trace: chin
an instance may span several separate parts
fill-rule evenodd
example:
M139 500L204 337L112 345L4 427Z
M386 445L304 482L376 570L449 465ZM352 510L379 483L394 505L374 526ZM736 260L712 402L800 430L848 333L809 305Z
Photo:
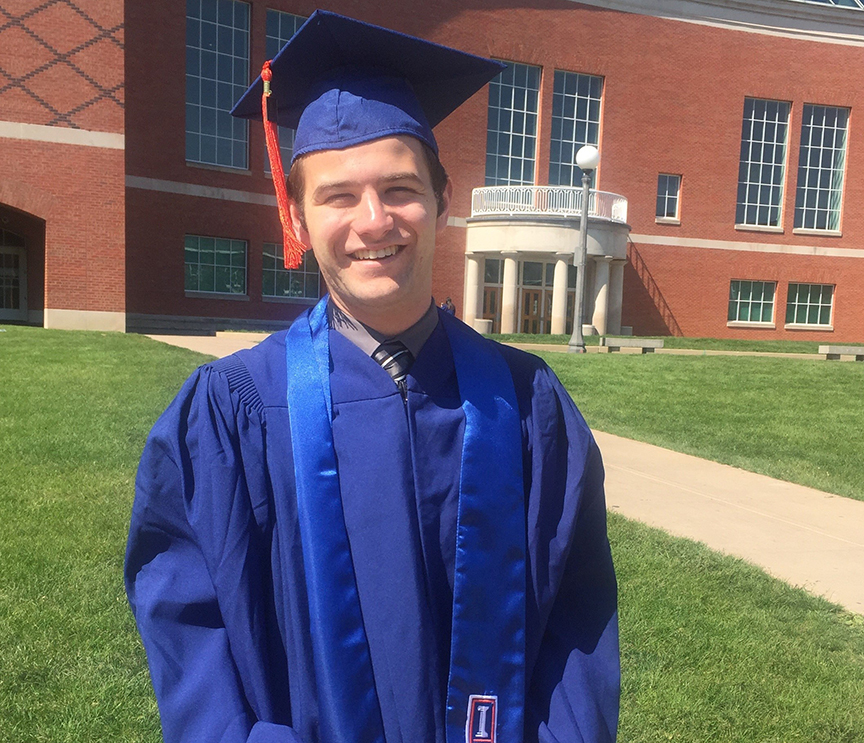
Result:
M367 281L355 291L344 293L335 293L337 302L345 306L352 315L390 311L397 313L411 312L414 308L423 305L424 309L431 299L431 292L409 289L390 280L382 279Z

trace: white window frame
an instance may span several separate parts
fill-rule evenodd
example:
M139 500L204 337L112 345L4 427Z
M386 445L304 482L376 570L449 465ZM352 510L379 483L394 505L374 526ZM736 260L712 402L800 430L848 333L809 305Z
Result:
M850 108L811 104L805 104L802 116L795 212L793 232L797 234L840 234L845 174ZM834 126L827 124L833 118Z
M262 297L263 301L315 302L320 298L321 288L321 277L320 270L311 250L304 252L300 266L296 269L284 269L284 247L280 244L265 242L263 246L262 257ZM285 276L289 284L296 278L301 280L304 288L302 294L280 294L276 293L279 276ZM265 292L268 274L272 274L274 293ZM307 294L306 289L310 282L314 284L315 290L313 295ZM272 259L273 266L268 265ZM314 277L312 282L307 280Z
M737 229L778 232L783 231L785 181L788 147L788 135L791 106L790 102L747 97L744 101L735 224Z
M729 297L727 305L727 327L746 327L775 328L776 299L777 295L777 282L768 280L730 279ZM765 305L770 306L770 320L764 320L764 309ZM760 285L759 297L754 300L753 293L754 285ZM753 320L752 318L754 306L759 308L759 320ZM771 297L770 302L765 300L765 289L771 286ZM747 306L748 319L741 319L741 308ZM746 290L749 296L743 300L741 296L745 284L749 285ZM739 296L735 297L735 287L738 283ZM732 311L733 303L735 304L734 318Z
M576 152L585 145L599 146L599 139L604 81L602 76L556 70L554 74L550 148L549 185L581 186L582 171L575 163ZM595 181L596 174L596 170L590 172L592 188Z
M803 282L789 282L787 289L786 310L786 322L784 328L789 329L808 329L833 330L834 301L836 292L836 284L823 284ZM822 300L822 296L819 303L810 303L810 296L814 287L819 287L821 290L819 295L823 295L826 288L830 290L830 302L827 306ZM800 287L808 287L807 302L798 302ZM818 318L826 307L828 311L828 323L818 322ZM817 313L817 322L809 322L809 317L811 308L816 308ZM805 321L798 320L798 311L802 307L805 312ZM793 320L788 320L790 309L793 309ZM795 301L793 302L792 287L796 287Z
M248 284L248 241L221 237L186 234L184 238L184 288L186 296L201 296L225 298L247 298ZM217 269L229 269L229 288L233 282L233 272L242 269L243 282L242 291L219 291L215 289ZM214 255L212 263L201 261L201 240L214 240ZM213 268L213 290L201 288L201 267ZM217 264L216 254L219 247L218 243L228 244L229 264ZM196 275L196 289L187 286L191 266L197 268ZM233 256L240 253L234 249L242 244L243 265L236 265L233 261ZM189 261L189 251L198 252L198 260L194 263Z
M250 4L239 0L188 0L186 24L186 162L235 170L248 170L248 121L230 116L230 110L249 84L250 32ZM223 17L229 7L231 19Z
M538 136L539 103L542 74L542 67L507 61L507 68L489 83L489 98L487 118L487 141L485 185L535 185ZM513 163L520 163L520 177L512 177ZM536 78L536 87L528 83L531 78ZM519 78L525 78L525 83L520 83Z
M657 198L655 209L655 222L661 224L680 224L680 210L681 206L680 202L681 194L682 175L665 173L658 173ZM667 214L670 201L674 202L674 214L671 215ZM668 188L674 183L674 193ZM661 201L663 205L662 214L660 209Z

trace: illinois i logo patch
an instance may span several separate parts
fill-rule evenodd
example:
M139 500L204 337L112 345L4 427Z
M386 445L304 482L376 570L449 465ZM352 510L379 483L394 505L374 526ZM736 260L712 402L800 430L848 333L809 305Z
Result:
M468 702L468 712L466 724L466 743L496 743L497 705L497 696L470 695Z

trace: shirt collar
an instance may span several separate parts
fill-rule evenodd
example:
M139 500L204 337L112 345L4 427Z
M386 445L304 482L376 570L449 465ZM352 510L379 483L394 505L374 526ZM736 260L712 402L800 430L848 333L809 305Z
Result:
M387 340L400 340L416 358L425 343L438 324L438 311L433 299L426 313L414 324L395 336L388 336L369 327L335 306L332 301L328 301L327 309L329 326L344 336L368 355L371 356L381 343Z

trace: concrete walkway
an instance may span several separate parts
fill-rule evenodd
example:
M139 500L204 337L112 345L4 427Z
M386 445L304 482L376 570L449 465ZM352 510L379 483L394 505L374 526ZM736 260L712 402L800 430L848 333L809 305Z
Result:
M606 466L608 509L682 537L701 541L714 550L743 558L778 578L822 596L855 612L864 615L864 502L838 496L605 433L594 432Z
M864 502L852 500L605 433L595 432L606 466L607 505L610 510L682 537L701 541L712 549L742 558L757 565L778 578L822 596L854 612L864 615ZM228 333L211 336L149 336L154 339L219 357L256 345L267 333ZM551 346L541 350L561 351L567 347ZM820 359L815 355L786 355Z
M221 358L241 350L251 348L269 335L269 333L241 332L218 332L213 336L177 335L148 335L149 338L171 345L189 349L201 353Z
M653 353L665 355L732 356L755 356L820 360L825 360L823 355L807 353L795 353L748 351L694 349L674 348L658 348ZM567 345L557 344L508 343L508 345L533 353L538 351L566 353L568 349ZM617 354L641 354L641 348L622 348ZM600 353L606 350L599 346L586 346L586 353Z

